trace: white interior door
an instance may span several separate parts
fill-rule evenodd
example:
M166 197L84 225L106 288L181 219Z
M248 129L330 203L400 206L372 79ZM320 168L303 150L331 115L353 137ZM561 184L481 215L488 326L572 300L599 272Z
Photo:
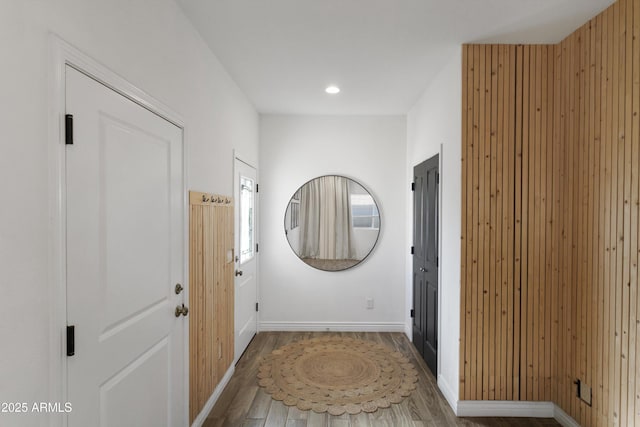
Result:
M257 170L239 159L235 159L234 171L235 179L235 223L236 249L235 304L235 362L240 357L257 331L257 244L256 240L257 232L256 226L257 222Z
M74 407L68 418L70 427L173 427L187 425L184 398L184 316L176 317L175 308L184 303L184 292L176 293L176 284L183 284L183 209L182 130L164 119L72 68L66 67L66 111L74 116L74 144L66 146L67 278L67 323L75 326L75 355L67 357L68 377L68 398Z

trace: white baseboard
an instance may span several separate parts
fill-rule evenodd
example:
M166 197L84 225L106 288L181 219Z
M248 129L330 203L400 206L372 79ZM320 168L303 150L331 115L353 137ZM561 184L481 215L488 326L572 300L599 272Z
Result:
M554 417L558 423L559 423L564 427L580 427L580 424L577 422L557 405L554 405Z
M235 364L232 364L223 377L211 396L206 403L201 411L198 415L193 422L191 427L201 427L205 422L207 417L213 408L218 399L225 388L229 382L235 370Z
M463 417L471 416L480 417L521 417L550 418L554 418L554 404L550 402L507 401L458 401L456 415Z
M459 417L521 417L544 418L553 418L564 427L581 427L577 422L559 407L552 402L505 401L458 401L454 413Z
M332 331L345 332L405 332L405 324L401 322L309 322L296 322L262 321L259 325L259 331Z
M458 414L458 401L456 393L454 393L452 389L446 381L442 375L438 375L437 384L440 390L452 409L453 409L454 414Z

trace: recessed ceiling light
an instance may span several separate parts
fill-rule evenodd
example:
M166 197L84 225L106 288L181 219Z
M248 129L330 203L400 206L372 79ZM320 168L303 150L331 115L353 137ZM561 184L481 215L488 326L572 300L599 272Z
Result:
M332 86L328 86L325 90L326 93L331 94L336 94L340 92L340 88L336 86L330 85Z

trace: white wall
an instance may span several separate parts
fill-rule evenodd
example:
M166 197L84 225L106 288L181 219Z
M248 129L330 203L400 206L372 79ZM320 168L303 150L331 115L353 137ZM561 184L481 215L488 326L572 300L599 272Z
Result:
M461 151L461 48L457 46L451 48L438 75L431 81L421 98L408 114L406 180L411 183L413 175L413 167L440 152L440 195L441 199L440 226L440 326L438 383L442 391L454 408L458 398L459 365L460 303L460 267ZM406 267L406 284L407 306L412 307L412 260L408 255ZM409 247L412 241L412 200L409 200L406 221L407 227L406 236ZM410 325L410 320L407 316L407 324Z
M375 324L374 329L394 328L403 331L405 316L405 255L408 249L404 236L408 190L405 181L406 151L406 121L404 117L296 116L261 115L260 138L260 278L260 320L262 329L300 328L305 329L324 327L329 322L331 328L343 328L360 329ZM327 272L316 270L298 259L287 242L283 227L283 219L290 198L299 187L310 179L326 174L340 174L356 180L369 190L377 201L381 212L381 233L377 246L366 260L354 268L341 272ZM367 311L365 304L367 296L375 299L375 308Z
M189 188L232 195L232 149L236 148L255 164L258 159L258 115L183 15L178 6L169 0L3 0L0 4L0 51L4 57L0 69L0 289L0 402L36 402L49 400L49 297L48 256L49 220L48 215L47 78L52 71L48 58L48 32L54 32L168 106L184 118L187 131ZM45 426L47 416L0 414L0 425Z

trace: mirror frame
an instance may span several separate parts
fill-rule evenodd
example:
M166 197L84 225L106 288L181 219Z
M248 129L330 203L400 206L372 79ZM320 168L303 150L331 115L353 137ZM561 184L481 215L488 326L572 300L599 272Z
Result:
M296 257L306 265L314 269L325 272L340 272L349 270L360 265L369 258L378 244L382 231L382 215L379 203L370 190L358 180L344 175L336 174L324 174L308 180L296 189L289 198L285 209L283 222L286 240L291 250ZM376 207L378 214L378 220L379 224L378 231L376 238L366 255L356 263L348 267L337 270L333 270L323 269L305 262L294 249L288 237L287 216L294 196L306 185L316 180L325 177L339 177L347 179L358 185L366 191L368 195L370 195Z

